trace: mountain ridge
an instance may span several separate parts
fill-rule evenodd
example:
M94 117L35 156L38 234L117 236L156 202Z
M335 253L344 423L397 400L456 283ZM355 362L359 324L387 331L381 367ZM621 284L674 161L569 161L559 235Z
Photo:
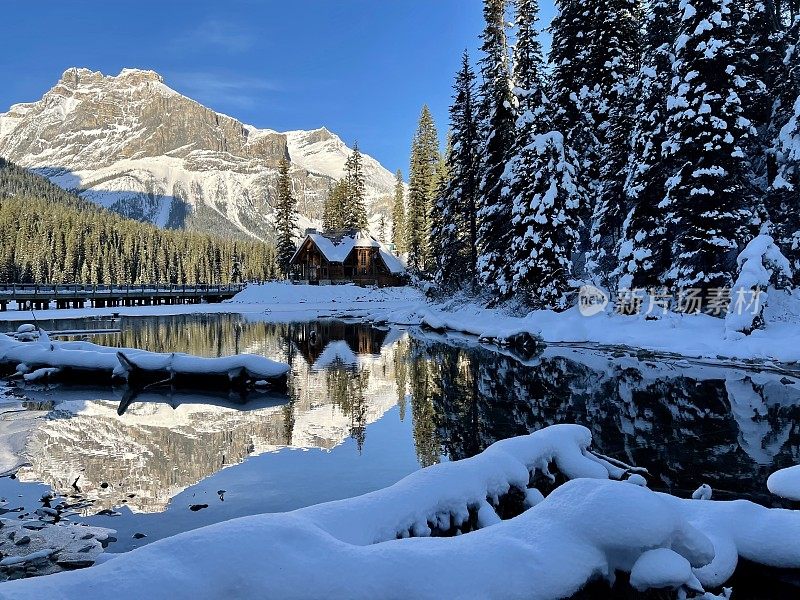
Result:
M0 154L93 202L127 216L168 228L209 230L266 239L271 239L278 164L282 158L290 159L293 185L298 204L300 230L318 225L325 196L331 183L342 176L344 163L351 150L338 136L325 127L284 132L252 126L205 106L167 86L162 75L150 70L124 69L116 76L73 66L65 71L56 83L40 100L12 105L6 113L0 113ZM391 195L395 177L376 160L364 154L368 209L373 223L381 212L389 221L382 199Z

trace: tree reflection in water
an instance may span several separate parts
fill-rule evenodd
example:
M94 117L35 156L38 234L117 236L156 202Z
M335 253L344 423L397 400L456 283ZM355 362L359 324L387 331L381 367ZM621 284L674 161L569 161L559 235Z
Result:
M653 476L651 487L686 496L704 482L712 486L716 498L746 497L772 506L781 504L766 490L766 479L773 470L798 463L800 393L794 380L778 374L751 373L735 369L678 366L638 360L630 357L613 358L589 351L550 350L533 362L525 363L497 351L472 344L458 346L434 336L412 337L408 356L415 440L421 464L429 464L441 454L452 461L475 455L497 440L527 433L555 423L580 423L592 430L596 450L631 464L647 467Z
M535 360L523 361L472 341L336 321L305 323L268 323L238 315L191 315L170 317L121 319L122 333L96 336L97 343L214 356L246 351L291 363L288 403L235 406L184 403L172 396L160 402L134 402L122 418L115 412L119 391L32 387L24 392L39 408L55 402L48 418L38 421L25 452L31 464L19 473L22 480L46 483L66 494L78 474L83 491L96 501L94 509L119 506L121 490L137 494L127 502L134 511L162 512L174 495L224 468L237 465L252 455L287 447L332 449L351 437L358 452L369 452L374 423L393 409L398 442L405 448L376 443L382 461L413 445L420 466L473 456L498 439L521 435L555 423L576 422L591 428L598 452L650 469L652 487L687 496L703 482L712 485L716 498L745 497L767 504L777 503L765 490L768 473L797 462L800 395L791 378L728 368L678 365L588 351L551 348ZM107 325L106 322L68 322L44 324L50 330Z

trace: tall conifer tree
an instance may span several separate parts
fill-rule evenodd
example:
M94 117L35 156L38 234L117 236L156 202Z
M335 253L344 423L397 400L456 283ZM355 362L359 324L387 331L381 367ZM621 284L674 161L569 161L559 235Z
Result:
M583 248L592 252L587 266L590 274L601 275L615 256L614 249L618 243L626 210L619 175L627 159L631 106L629 84L639 64L641 13L640 0L557 0L558 13L552 24L553 39L550 56L553 72L552 100L557 108L556 125L566 135L566 142L577 152L579 173L589 201L583 203L583 218L590 227L583 237Z
M511 290L511 278L507 255L511 241L511 232L508 225L511 217L511 203L507 188L507 163L513 151L515 119L508 61L508 53L505 23L506 0L486 0L484 6L485 27L482 36L482 56L480 66L483 80L480 90L479 121L482 140L481 149L481 179L479 187L478 234L479 259L478 264L479 279L496 300L507 297Z
M572 256L578 241L579 207L581 195L575 182L574 156L566 145L562 133L553 130L553 108L546 95L544 61L536 27L538 19L538 3L534 0L518 0L516 17L517 37L514 53L514 80L520 115L517 121L516 154L510 163L513 235L509 258L512 270L513 291L537 308L566 308L566 297L572 273Z
M368 226L365 201L366 197L365 177L363 170L363 158L356 142L352 151L345 164L345 175L344 180L346 188L346 198L343 209L342 222L344 229L366 230Z
M656 0L650 7L644 44L644 61L636 80L635 89L638 104L635 110L635 125L631 139L631 151L623 175L623 190L630 208L624 223L618 258L619 262L613 277L621 289L652 289L662 286L664 274L669 270L668 222L663 204L666 193L666 181L673 173L671 165L672 159L664 154L662 147L666 139L667 99L674 60L674 44L678 34L679 0Z
M345 216L348 210L348 187L346 179L342 179L331 186L328 191L328 195L325 201L323 211L323 227L325 231L342 231L346 229L345 220Z
M394 245L397 253L404 253L406 240L405 227L406 216L405 199L406 194L402 171L398 169L395 176L395 183L394 196L392 210L392 227L391 240Z
M676 42L674 76L668 103L668 139L665 145L677 167L677 172L669 179L666 202L671 219L676 225L670 280L677 289L697 288L705 291L728 287L733 283L737 254L751 223L753 192L748 179L748 167L743 146L753 129L743 114L735 52L737 30L733 21L732 0L682 0L680 32Z
M594 269L602 282L609 283L607 275L615 267L624 220L629 209L623 189L624 181L620 175L628 161L630 133L635 124L633 116L636 105L632 83L641 62L641 32L643 13L640 0L602 0L601 13L597 15L597 45L600 57L597 63L600 69L595 81L598 127L601 163L597 171L598 183L590 236L592 244L589 270Z
M432 250L436 263L435 281L446 290L465 284L474 289L477 279L477 200L479 177L479 139L475 90L475 76L466 51L462 58L462 65L456 77L453 103L450 108L450 128L449 147L446 157L448 179L437 195L434 212L439 225L432 233Z
M426 105L422 110L417 131L413 140L409 178L409 197L406 215L406 249L408 253L408 265L417 273L426 272L430 267L430 250L429 246L430 228L430 210L437 191L437 168L440 158L438 136L432 115Z
M795 283L800 283L800 214L797 209L800 205L800 17L798 17L785 36L786 53L781 66L782 76L776 80L775 98L771 129L774 139L770 153L773 163L767 198L768 209L775 232L775 237L783 253L790 261L795 274Z
M292 183L289 163L285 158L280 161L277 188L277 200L275 210L276 250L278 264L283 274L288 276L289 270L289 263L296 250L295 239L298 234L296 220L296 200L292 192Z
M598 69L598 47L596 37L593 33L596 29L596 15L601 13L601 0L554 0L557 11L550 28L552 40L549 58L552 75L550 98L555 110L555 128L564 134L566 144L574 149L578 157L578 175L587 196L587 201L583 203L581 218L588 226L591 222L592 210L597 194L599 175L599 155L601 143L598 130L596 77ZM581 251L589 253L589 230L585 228L581 237Z

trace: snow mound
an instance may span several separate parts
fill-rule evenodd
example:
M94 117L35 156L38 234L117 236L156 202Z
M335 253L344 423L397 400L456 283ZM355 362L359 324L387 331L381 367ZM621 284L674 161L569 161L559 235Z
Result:
M770 492L782 498L790 500L800 501L800 464L789 468L782 469L771 474L767 481L767 486Z
M253 284L249 285L241 292L228 302L234 304L259 304L268 307L291 305L295 308L304 308L311 309L321 305L332 307L337 306L343 309L359 304L406 302L410 301L418 303L422 302L423 298L419 291L409 287L387 288L361 287L353 284L316 286L308 285L296 285L289 283L273 282L259 285Z
M660 548L644 552L635 563L631 571L630 584L639 591L645 591L652 588L665 588L678 589L684 587L696 591L704 591L693 572L690 562L683 556L667 548Z
M730 303L725 320L725 325L729 337L735 338L739 334L749 335L753 330L763 328L764 324L763 311L769 299L769 295L766 290L777 283L780 278L791 280L792 272L790 264L769 235L761 234L752 239L738 257L739 276L732 289Z

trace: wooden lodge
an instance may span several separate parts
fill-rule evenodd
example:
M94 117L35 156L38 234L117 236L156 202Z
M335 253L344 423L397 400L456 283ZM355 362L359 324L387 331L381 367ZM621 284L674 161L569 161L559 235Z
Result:
M363 285L377 285L382 287L403 285L406 279L404 266L386 247L368 233L355 231L324 233L309 232L290 261L290 274L293 281L319 285L351 282Z

